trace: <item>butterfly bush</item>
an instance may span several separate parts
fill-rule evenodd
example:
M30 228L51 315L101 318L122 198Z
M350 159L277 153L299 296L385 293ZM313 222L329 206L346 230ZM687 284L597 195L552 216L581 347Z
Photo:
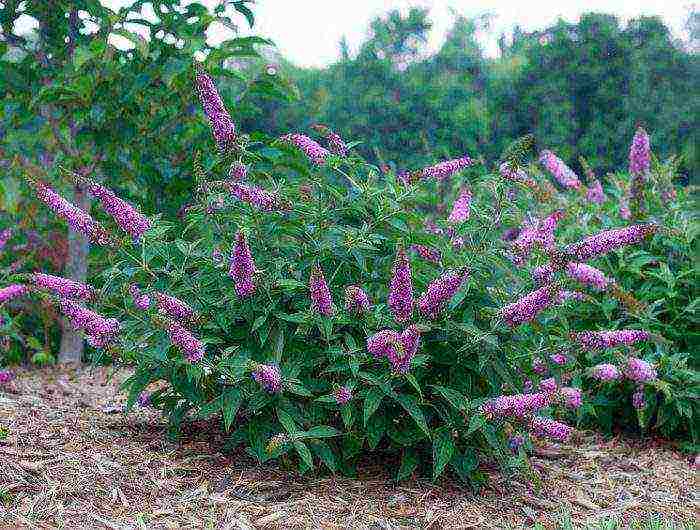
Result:
M151 222L134 207L114 194L111 190L97 183L90 183L87 187L88 193L98 200L101 204L106 213L110 215L115 221L119 228L137 240L142 237L145 232L151 228Z
M581 185L581 184L576 174L559 158L550 150L543 150L540 156L540 162L558 182L563 187L569 189L578 189Z
M603 363L595 366L591 369L591 377L592 377L600 381L611 381L619 379L621 376L619 369L615 365L607 363Z
M601 184L599 180L595 179L589 186L586 193L586 199L591 202L596 204L600 204L605 203L606 197Z
M103 352L135 369L124 385L132 405L146 392L149 406L167 416L173 433L195 418L218 418L232 448L239 444L262 463L279 459L307 473L320 464L335 473L354 473L368 452L377 451L397 465L399 480L409 477L416 456L422 469L432 462L435 477L447 471L474 485L483 474L467 462L526 467L523 450L513 457L513 432L522 438L517 447L568 441L580 420L603 412L595 398L599 392L617 392L605 402L633 412L631 392L641 384L648 396L641 418L653 407L655 386L663 383L668 364L658 359L649 342L659 323L649 316L649 327L629 309L610 305L614 285L627 285L606 264L617 259L628 262L632 252L643 252L671 233L650 224L627 226L613 210L614 202L585 201L560 163L555 169L570 180L561 194L535 175L492 173L466 156L407 173L405 185L398 185L389 168L380 174L357 154L348 157L329 131L318 129L329 150L301 133L270 141L252 131L255 143L240 141L210 76L200 71L195 84L217 144L209 174L200 171L180 223L153 217L137 243L101 228L112 246L104 251L104 267L90 279L100 296L70 301L62 289L40 289L17 273L0 275L0 301L51 300ZM54 198L46 202L55 214L94 235L98 233L90 220ZM469 166L469 200L465 195L467 175L456 175ZM619 366L616 379L610 370L590 366ZM512 181L524 179L514 197ZM598 331L615 321L621 329ZM593 287L588 296L578 291L583 285ZM114 214L114 232L124 229ZM588 264L614 249L619 253ZM445 179L463 179L447 186Z
M88 300L94 298L96 294L94 288L79 282L56 276L42 273L36 273L31 276L31 283L36 288L48 291L57 296L75 300Z

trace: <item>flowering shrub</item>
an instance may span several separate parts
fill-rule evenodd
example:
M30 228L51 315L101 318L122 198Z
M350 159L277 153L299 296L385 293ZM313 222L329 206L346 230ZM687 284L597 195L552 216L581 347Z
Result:
M82 180L120 230L113 230L68 205L43 183L32 182L38 196L60 216L100 244L113 248L96 290L54 279L37 283L9 275L5 297L36 296L53 304L105 354L136 369L127 383L129 402L158 408L169 417L174 433L185 418L220 415L232 446L241 444L261 461L280 459L307 471L319 461L331 470L352 474L356 462L366 450L380 451L388 458L399 458L398 479L431 462L434 478L449 468L462 478L479 482L478 458L489 457L508 467L522 464L524 441L529 437L567 441L575 430L562 421L573 410L585 410L583 383L611 384L623 377L635 386L635 404L641 411L649 385L660 385L656 368L640 357L619 353L614 362L587 371L586 362L603 349L663 341L640 320L633 329L602 329L583 307L620 279L586 262L640 250L653 238L670 237L660 225L647 221L616 229L592 225L593 233L560 238L557 229L570 213L567 200L545 181L527 174L511 152L495 176L467 155L398 177L385 175L351 153L352 145L322 128L330 149L299 133L253 142L236 131L208 75L199 70L195 81L218 148L217 157L195 163L196 194L180 230L160 219L148 219L98 183ZM568 192L585 197L586 190L568 167L551 152L543 153L542 162ZM547 269L537 286L526 270L531 263ZM516 235L503 237L509 223L517 221ZM435 198L456 197L452 208ZM591 296L573 289L593 287ZM526 218L524 205L535 206ZM625 289L614 291L624 301Z

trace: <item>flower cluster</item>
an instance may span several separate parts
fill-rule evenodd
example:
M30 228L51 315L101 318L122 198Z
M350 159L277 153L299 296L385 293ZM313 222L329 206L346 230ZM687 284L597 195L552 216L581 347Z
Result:
M508 180L519 182L525 182L528 178L527 174L523 169L519 168L515 169L510 162L506 161L501 163L499 167L499 172L502 177Z
M62 197L48 186L38 181L34 181L32 184L35 190L37 198L46 204L48 208L54 212L57 216L65 220L71 229L86 236L94 243L100 245L106 245L110 243L111 239L107 231L96 221L91 216L74 205Z
M594 366L591 370L591 377L600 381L611 381L619 379L621 376L620 372L616 366L608 363L605 363Z
M515 326L523 323L532 321L540 312L549 307L556 301L556 295L559 290L549 285L546 285L528 294L519 300L502 308L500 312L503 319L511 326Z
M108 345L114 341L120 329L120 324L115 318L106 318L77 304L71 300L63 298L60 301L60 307L63 314L69 321L72 327L77 330L83 330L90 344L96 348L102 348Z
M635 133L630 147L629 158L629 172L636 178L645 179L650 169L651 159L651 153L649 137L645 130L639 126Z
M332 298L322 270L317 264L312 270L310 275L309 286L312 310L317 313L326 316L331 316L334 312Z
M563 187L569 189L578 189L581 184L576 174L560 159L550 150L543 150L540 155L540 161L543 165L558 182Z
M418 349L420 340L420 333L415 326L410 326L401 333L391 330L383 330L368 338L367 341L367 351L376 358L386 357L389 361L395 371L401 373L408 371L412 359L415 355Z
M14 374L9 370L2 369L1 371L0 369L0 385L5 384L9 382L13 379L14 379Z
M393 268L389 291L388 304L392 312L394 319L398 322L405 322L410 318L413 312L413 290L410 263L404 249L399 249L397 253Z
M656 380L657 376L657 373L655 369L650 363L638 358L630 357L627 361L623 370L625 377L630 380L639 383L647 383Z
M195 82L197 90L204 112L210 123L213 135L217 145L222 150L229 146L235 139L235 127L230 115L226 109L215 85L211 77L200 68L195 77Z
M1 252L11 237L12 235L12 230L8 228L1 231L0 232L0 250Z
M190 363L196 363L204 357L205 353L205 349L204 344L191 333L183 326L177 322L170 321L165 328L171 343L182 352Z
M282 388L282 377L279 369L276 365L258 364L251 374L253 379L266 391L272 394L280 392Z
M567 425L557 421L548 418L538 417L533 417L529 426L531 431L535 436L549 438L554 440L563 442L568 440L573 432L573 429Z
M522 264L536 246L546 250L552 249L555 241L554 231L558 223L564 215L562 211L556 211L543 219L539 220L535 219L529 220L524 223L511 245L516 255L514 260L517 266Z
M562 387L559 391L560 397L564 402L567 407L574 410L580 408L582 404L582 397L580 389L571 387Z
M460 158L441 162L435 165L424 168L421 172L421 176L426 179L431 178L441 181L450 177L459 171L474 164L474 162L470 157L466 156Z
M370 309L370 302L368 297L364 290L358 286L352 285L345 288L345 307L348 312L357 314L365 312Z
M44 289L50 291L58 296L74 300L86 300L93 299L95 295L95 290L91 287L79 282L60 277L42 273L36 273L31 276L31 281L34 286L40 289Z
M604 290L610 285L611 281L603 272L596 268L583 263L569 262L566 266L566 272L569 277L583 284L590 286L599 290Z
M347 386L341 386L334 391L334 396L337 404L342 405L346 404L352 400L353 396L352 390Z
M535 267L532 271L532 276L534 281L536 285L541 286L551 283L554 279L554 275L555 271L553 266L549 263L542 266Z
M247 185L236 182L232 182L227 186L232 195L241 201L249 204L258 210L270 212L280 207L280 202L278 196L274 193L263 189L254 185Z
M588 237L576 243L570 245L566 247L566 253L579 261L585 261L623 247L641 242L658 230L658 226L650 224L637 224L625 228L608 230Z
M452 224L459 224L469 219L470 215L470 204L472 199L472 195L468 189L465 188L461 190L460 194L454 203L453 208L448 218L448 222Z
M556 299L557 304L563 304L569 301L585 301L588 297L583 293L578 291L564 290L560 290L557 294Z
M548 393L552 393L557 391L558 385L554 378L550 377L541 381L539 384L539 389L543 392Z
M154 293L156 306L159 312L178 321L191 321L195 320L197 316L194 310L187 304L178 298L158 292Z
M0 305L11 300L19 297L24 296L29 292L26 286L21 284L11 284L1 289L0 290Z
M228 173L228 175L231 180L236 182L243 181L247 179L248 172L247 168L243 163L239 162L235 162L231 164Z
M302 134L295 133L282 136L280 139L284 142L290 143L302 151L310 160L314 164L319 166L324 164L329 151L307 136Z
M447 303L454 296L461 286L467 275L462 272L447 272L431 282L424 293L420 297L418 301L419 312L426 318L431 319L436 319Z
M643 409L646 405L645 395L643 387L638 387L632 396L632 404L635 409L639 410Z
M117 196L109 189L96 183L90 183L87 187L88 192L99 201L105 210L115 221L121 230L130 235L136 240L139 240L143 234L151 228L151 223L149 219L143 215L131 205Z
M638 342L649 340L651 336L649 332L641 330L625 329L627 330L599 331L595 332L591 331L586 331L572 334L572 338L584 348L589 351L598 350L625 345L629 346Z
M141 292L140 288L137 285L133 284L129 288L129 293L133 300L135 307L141 311L146 311L150 308L151 302L150 297L146 294Z
M417 253L421 258L429 262L438 264L441 262L442 256L440 251L426 246L417 244L413 244L410 248L413 252Z
M236 233L234 245L230 262L229 275L235 282L235 289L238 297L242 299L249 297L256 291L256 286L252 279L255 272L255 264L246 239L244 234L240 231Z
M601 184L598 179L594 179L587 189L586 198L589 201L596 204L600 204L605 203L606 197Z
M499 417L514 416L512 417L522 418L548 407L552 401L552 397L551 393L539 392L540 393L524 394L502 395L489 401L483 405L483 412L487 414Z

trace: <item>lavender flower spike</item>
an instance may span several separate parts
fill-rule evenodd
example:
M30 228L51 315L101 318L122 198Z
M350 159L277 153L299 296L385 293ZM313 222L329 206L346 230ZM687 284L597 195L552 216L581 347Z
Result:
M52 292L58 296L74 300L85 300L92 299L95 295L95 290L91 287L79 282L56 276L40 273L34 273L31 278L31 282L38 288L47 290Z
M252 378L266 391L272 394L280 392L282 388L282 377L279 368L274 365L259 364L252 373Z
M543 150L540 155L540 161L542 164L559 183L563 187L569 189L578 189L581 184L576 174L560 159L550 150Z
M474 164L474 162L470 157L466 155L460 158L441 162L435 165L424 168L421 173L423 179L434 178L439 181L445 180L461 170Z
M141 292L140 288L137 285L133 284L129 287L129 292L137 309L141 311L146 311L150 308L151 302L150 297L146 294Z
M643 128L639 127L636 131L630 147L629 160L629 169L631 174L635 177L641 178L643 182L645 180L650 169L651 159L651 154L649 136Z
M649 332L641 330L625 329L627 330L601 331L594 332L590 331L581 332L572 334L573 340L581 345L585 350L592 351L615 347L623 345L629 346L638 342L649 340L651 336Z
M547 418L539 417L533 417L530 423L530 430L535 436L544 437L563 442L568 440L573 432L573 429L565 424Z
M569 277L581 283L592 287L599 290L604 290L613 282L605 276L603 272L596 268L583 263L569 262L566 267L566 272Z
M312 310L317 313L326 316L331 316L334 312L331 294L327 285L322 269L317 264L311 271L309 283Z
M243 299L249 297L256 291L256 286L253 280L253 276L255 272L255 264L244 234L240 231L236 233L234 246L230 263L229 276L235 281L235 288L238 298Z
M1 289L0 290L0 305L8 301L21 296L25 296L28 292L27 286L20 284L11 284Z
M589 185L586 196L587 200L593 203L597 204L601 204L605 202L606 197L601 184L598 179L594 179L592 183Z
M12 229L7 229L0 231L0 251L1 252L7 243L10 239L12 235Z
M370 302L368 297L364 290L358 286L352 285L346 288L345 293L345 307L348 312L358 314L368 311L370 308Z
M619 379L621 376L620 372L616 366L611 364L604 363L594 366L591 370L591 377L600 381L611 381Z
M429 262L438 264L441 262L442 256L440 251L426 246L417 244L412 244L410 249L415 252L423 259Z
M106 318L92 311L80 306L74 302L63 297L60 301L61 311L68 320L74 329L84 331L90 344L97 348L102 348L113 342L120 330L120 324L115 318Z
M156 305L160 313L179 321L191 321L195 320L197 315L191 307L181 300L177 298L158 292L155 293Z
M184 327L180 324L176 322L169 322L166 328L166 331L172 344L182 352L190 363L196 363L204 357L205 353L205 348L203 343L193 335Z
M334 396L338 405L344 405L348 403L348 402L352 400L353 396L352 390L347 386L342 386L334 391Z
M468 189L464 188L457 199L454 203L452 211L448 219L448 223L453 224L459 224L469 219L470 215L470 206L472 195Z
M307 136L302 134L295 133L285 135L280 138L283 141L292 144L301 150L310 160L314 164L319 166L324 164L329 151Z
M551 403L552 395L548 393L540 392L539 393L525 394L501 395L484 404L483 411L488 414L498 417L512 416L521 418L548 407Z
M397 253L392 273L389 292L388 304L396 321L400 323L409 320L413 312L413 290L410 264L405 252L403 249L399 249Z
M426 318L436 319L447 304L457 292L466 278L466 274L461 272L447 272L429 284L426 290L421 296L418 301L419 312Z
M657 231L658 226L650 224L639 224L623 228L604 231L567 246L565 250L568 255L580 261L585 261L623 247L628 245L632 245L640 242Z
M629 357L623 371L626 378L637 383L647 383L657 379L657 373L654 367L649 363L639 358Z
M230 115L226 109L213 80L207 73L200 69L198 69L195 79L196 88L205 114L209 120L214 138L219 149L223 150L231 144L235 139L235 127Z
M136 240L140 239L143 234L151 228L151 223L149 219L143 215L131 205L117 196L109 189L101 185L94 183L90 183L87 187L88 192L99 201L105 210L115 221L121 230L130 235Z
M556 301L556 296L558 289L548 285L531 292L519 300L502 308L500 314L510 326L515 326L523 323L532 321L540 312L554 304Z
M255 208L262 211L269 212L279 207L279 197L274 193L254 185L246 185L239 182L228 183L227 186L232 195L241 201L249 204Z

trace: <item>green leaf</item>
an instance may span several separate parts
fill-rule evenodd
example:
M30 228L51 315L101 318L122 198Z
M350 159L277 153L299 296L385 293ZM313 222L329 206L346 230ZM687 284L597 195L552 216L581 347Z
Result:
M452 434L452 430L448 427L444 427L435 432L433 439L433 480L437 479L443 472L445 468L452 458L455 450L454 440Z
M430 433L424 416L416 399L412 396L405 394L397 394L394 398L409 414L429 439L430 437Z
M295 440L293 443L296 451L304 463L310 468L314 467L313 463L313 459L311 454L306 444L299 440Z
M469 406L469 401L464 395L457 391L453 389L437 385L432 385L432 389L433 388L449 403L458 411L464 411L468 410Z
M350 404L345 404L347 405L341 407L341 415L345 426L347 430L350 430L354 422L355 417L353 412L355 407Z
M384 396L384 392L378 388L371 388L368 392L365 398L364 403L364 425L366 426L370 417L372 416L379 406Z
M233 423L235 419L242 400L239 388L227 388L223 394L223 404L222 406L224 425L225 430L228 431Z
M415 450L411 448L404 449L400 466L396 476L396 480L399 481L407 479L415 470L418 464L418 459L417 454Z
M381 439L386 431L386 421L384 415L373 415L370 419L366 426L366 432L368 444L371 449L375 449Z
M288 434L293 435L299 432L299 430L296 425L293 418L287 412L282 409L278 407L276 410L277 416L280 423L287 432Z
M323 425L319 426L316 426L310 429L305 433L305 437L312 438L326 438L333 437L337 436L341 434L338 430L331 426Z
M318 440L311 443L311 447L313 451L320 459L332 472L336 472L337 468L336 458L334 453L330 446L326 442L321 440Z
M473 471L477 469L478 465L478 460L473 449L467 449L464 454L455 453L450 463L451 467L455 472L464 482L469 483L470 476Z
M477 430L482 428L487 423L486 419L483 415L479 414L474 414L476 415L472 416L469 422L469 426L466 434L467 436L471 434Z

